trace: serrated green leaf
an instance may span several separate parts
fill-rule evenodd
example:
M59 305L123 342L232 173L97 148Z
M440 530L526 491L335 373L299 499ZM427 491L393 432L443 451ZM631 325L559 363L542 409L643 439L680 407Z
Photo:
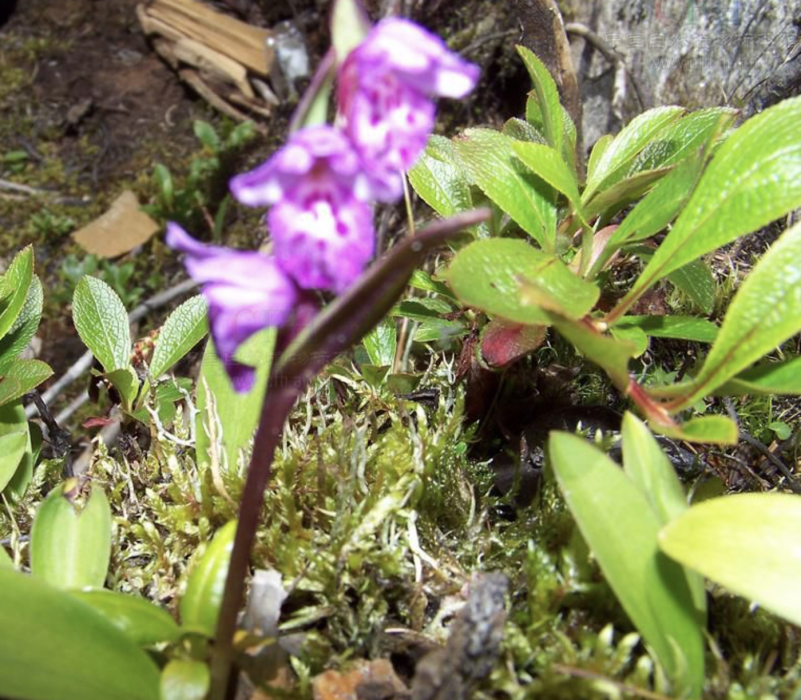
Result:
M176 642L183 632L170 615L156 604L144 598L103 589L88 589L80 591L71 591L72 595L91 607L110 622L130 639L140 646L150 646L164 642Z
M4 337L12 327L24 306L33 277L34 260L32 247L28 246L15 256L2 278L3 284L9 293L0 300L0 338Z
M187 584L186 591L180 603L181 622L185 628L202 633L210 637L214 636L218 616L223 594L237 523L231 520L216 533L208 547L191 570Z
M584 196L583 201L587 202L584 206L584 213L586 218L590 219L602 214L606 218L643 196L654 184L670 172L668 168L640 172L616 182L607 188L602 190L588 202Z
M218 457L223 468L234 472L238 469L243 450L247 449L253 438L258 422L264 397L265 388L269 377L275 341L275 329L268 328L249 339L239 350L236 358L257 368L254 386L247 394L240 394L234 390L222 362L217 356L211 341L207 343L199 374L196 426L196 455L199 463L205 465L210 463L212 449L219 450ZM216 436L216 446L212 445L212 435ZM213 427L211 421L217 422Z
M659 536L660 547L670 557L736 593L756 602L795 624L801 624L801 599L798 595L798 582L801 578L801 550L798 546L798 533L801 528L801 498L795 495L771 493L767 494L740 494L712 499L690 508L687 512L664 527Z
M188 353L208 332L207 304L200 294L187 300L171 313L160 330L156 343L149 369L152 376L159 377L170 369Z
M431 137L428 146L408 173L410 183L419 196L437 213L445 217L472 209L473 205L469 182L455 165L452 158L444 159L440 153L442 146L436 144L435 137Z
M19 355L27 346L36 333L40 322L43 305L43 292L41 283L37 275L33 275L24 304L18 316L6 335L0 341L0 376L2 376L9 366L16 361Z
M547 140L541 131L534 125L528 121L524 121L518 118L513 118L506 121L502 128L502 134L517 141L537 143L548 146Z
M801 141L798 137L798 125L801 121L801 98L793 98L771 107L749 120L728 138L714 156L685 208L633 288L632 295L647 288L656 281L693 260L767 224L801 204Z
M0 630L0 696L40 700L159 700L159 671L146 653L94 610L70 594L51 587L35 577L0 567Z
M583 203L587 203L599 192L609 188L621 180L628 177L632 171L632 165L639 154L666 126L680 117L685 111L682 107L668 106L650 110L634 118L606 147L602 154L594 164L592 176L588 176L587 187L583 195Z
M646 335L654 337L690 340L705 343L712 343L718 335L718 327L713 323L707 320L688 316L644 316L625 316L618 321L613 328L618 329L630 327L637 327L644 331Z
M160 700L203 700L207 697L211 680L210 672L208 664L201 661L189 659L173 659L165 667L162 672L161 683L161 693Z
M558 191L565 195L579 216L583 217L581 202L576 175L564 161L559 153L549 146L527 142L517 142L512 145L513 150L520 160L538 176Z
M660 521L648 500L615 463L581 437L555 431L549 439L549 454L559 487L582 534L596 558L607 581L630 618L651 648L675 685L674 692L679 697L684 690L692 698L700 697L704 680L704 651L703 636L683 569L663 556L658 549L657 543ZM611 506L615 508L615 517L608 517Z
M0 407L16 400L33 389L51 376L53 371L48 364L38 360L18 360L6 368L5 372L0 378Z
M108 501L102 489L93 485L89 499L78 513L72 501L79 486L77 480L71 478L52 491L40 506L35 517L31 535L31 569L34 576L54 587L66 589L80 589L86 587L102 587L107 575L111 551L111 514Z
M385 319L365 336L363 343L371 363L377 367L392 366L395 357L397 346L396 329L395 322L390 319Z
M552 187L536 176L515 156L513 149L514 141L500 133L489 129L467 129L463 135L453 140L454 151L460 163L478 187L525 231L531 235L545 251L554 252L556 243L556 217L555 194Z
M678 410L707 395L783 342L801 330L801 222L786 231L762 257L737 292L727 312L717 337L701 369L694 379L690 391L671 405L671 409Z
M564 139L564 128L562 108L556 83L546 67L534 53L522 45L517 45L517 50L522 59L531 78L538 101L543 125L544 134L548 142L557 153L561 153Z
M524 302L521 292L521 281L535 284L575 317L583 316L593 308L599 296L598 288L574 275L558 258L547 254L520 240L506 239L489 239L474 242L459 252L453 260L447 272L452 289L463 303L508 320L531 325L548 325L550 319L538 305Z
M100 279L86 275L82 277L76 288L73 299L73 321L82 340L107 372L128 367L130 362L131 342L128 315L122 302L114 290Z

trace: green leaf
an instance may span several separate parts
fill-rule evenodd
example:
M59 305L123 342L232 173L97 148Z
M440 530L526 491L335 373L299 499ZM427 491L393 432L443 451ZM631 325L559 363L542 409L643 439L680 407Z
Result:
M525 231L531 235L545 251L554 252L556 243L556 217L555 194L552 188L530 171L515 155L513 149L515 142L501 133L487 129L467 129L463 135L453 140L454 150L462 166L478 187Z
M52 368L44 362L37 360L17 360L7 367L4 374L0 378L0 407L20 398L50 377L53 373Z
M173 659L165 667L162 672L161 683L161 700L204 700L207 696L211 680L209 666L204 662L188 659Z
M29 446L29 436L26 428L25 432L13 432L0 436L0 492L4 489L17 471Z
M217 532L206 550L191 570L184 595L179 606L182 624L185 628L202 633L209 637L214 637L219 610L222 600L236 528L236 521L230 521Z
M180 628L170 615L157 605L143 598L102 589L91 589L79 591L72 591L72 595L91 607L137 644L141 646L150 646L164 642L172 643L178 640L182 633Z
M598 139L591 150L587 165L587 180L595 179L597 175L597 168L605 152L613 141L615 136L607 134Z
M520 160L538 176L558 191L565 195L579 216L583 217L577 179L575 174L552 147L530 142L518 142L513 144L513 150Z
M237 359L256 367L256 378L253 388L246 394L240 394L234 390L222 362L217 356L212 341L207 342L198 380L198 390L196 426L196 454L199 465L208 465L211 461L211 450L222 448L217 456L224 470L236 473L239 467L243 451L247 449L253 438L259 420L266 385L269 377L275 341L275 329L269 328L251 337L237 352Z
M32 700L158 700L159 672L152 660L121 632L87 605L68 593L52 588L42 581L7 568L0 567L0 629L4 630L0 638L0 696Z
M736 109L716 107L696 111L668 124L643 150L636 158L629 173L650 170L672 166L705 146L731 126L738 114Z
M564 136L564 128L562 108L556 83L546 67L535 54L522 45L517 45L517 50L520 55L531 78L537 98L542 118L544 133L547 140L557 153L561 153Z
M683 107L667 106L650 110L634 118L607 146L594 164L591 177L588 173L587 187L583 195L583 201L587 204L598 192L608 188L632 174L632 165L640 152L669 124L677 120L684 112Z
M217 154L220 150L220 140L218 135L213 126L207 122L200 120L193 121L193 129L195 136L208 151L213 154Z
M659 552L657 543L660 521L648 500L615 463L581 437L555 431L548 440L551 462L562 493L584 538L595 556L607 581L630 618L651 648L675 685L675 696L685 691L693 698L700 697L704 679L704 649L702 629L698 622L691 594L682 568L667 559ZM615 517L609 517L610 508L614 508Z
M619 390L627 393L630 381L628 370L628 360L637 355L637 346L631 342L603 335L599 330L592 325L584 321L571 321L551 312L550 321L559 333L571 343L591 361L600 366L608 374Z
M14 565L11 558L3 546L0 545L0 568L14 569Z
M774 432L779 440L788 440L792 434L792 430L788 424L782 421L774 421L768 424L768 428Z
M635 325L625 326L619 326L617 325L609 329L610 336L616 340L623 341L632 345L636 348L636 352L632 356L636 358L645 353L649 345L648 337L644 331L639 327Z
M780 344L801 330L801 222L786 231L762 257L737 292L727 312L717 337L701 369L692 382L691 390L671 406L674 411L690 405L710 393Z
M541 123L539 128L528 121L524 121L518 118L511 118L505 122L502 128L502 134L517 141L539 143L537 144L548 145L547 141L541 130Z
M397 346L396 329L395 322L390 319L385 319L369 332L365 337L363 343L372 364L378 367L388 366L392 365L395 357Z
M111 551L111 514L109 504L102 489L96 486L92 487L91 494L81 511L77 513L74 501L78 495L79 484L76 479L69 479L52 491L40 506L35 518L31 535L31 570L36 577L55 587L67 589L79 589L85 587L102 587L107 575Z
M460 251L453 260L447 274L453 291L463 303L508 320L531 325L546 325L550 319L538 305L524 303L520 281L532 284L555 300L572 316L581 317L592 309L599 296L598 288L575 275L557 258L538 250L524 241L509 239L488 239L474 242Z
M26 418L25 411L20 402L0 406L0 446L0 480L0 491L5 490L5 494L12 502L16 502L23 496L32 477L35 458L32 447L31 428ZM21 434L25 437L25 446L14 467L14 450L15 442L18 438L5 442L6 438L10 438Z
M371 29L370 21L358 0L335 0L331 15L331 29L332 43L336 53L338 65L343 62L351 51L357 47L364 39Z
M188 353L208 332L207 305L204 299L200 294L187 300L171 313L160 330L149 367L150 374L155 377L159 377L170 369Z
M453 150L449 140L436 136L431 136L426 149L408 173L410 183L419 196L435 211L444 217L472 209L473 203L469 183L454 162ZM442 154L448 154L447 158Z
M712 394L720 396L757 395L801 395L801 357L784 362L772 362L760 365L740 373L716 389Z
M159 190L159 195L164 206L169 210L173 209L175 201L175 194L174 183L170 171L161 163L155 165L154 174Z
M87 275L82 277L76 288L73 299L73 321L82 340L107 372L125 368L130 364L131 342L128 315L122 302L114 290L102 280Z
M131 367L127 367L103 374L103 377L112 384L119 394L122 402L123 410L130 412L132 409L140 390L140 380L135 370Z
M2 284L8 291L8 296L0 297L0 338L4 337L12 327L24 307L33 276L34 259L32 246L28 246L15 256L5 273L0 278Z
M40 322L43 305L43 289L38 276L33 275L23 307L9 331L0 341L0 375L3 375L12 363L16 362L19 355L27 346L36 333Z
M642 329L648 336L689 340L705 343L713 343L718 333L718 327L713 323L707 320L688 316L625 316L615 323L614 329L634 327Z
M801 204L801 141L798 137L798 125L801 121L801 98L793 98L771 107L749 120L729 137L716 153L685 208L635 285L631 295L647 288L656 281L693 260L767 224Z
M736 445L738 440L738 429L736 424L728 417L716 415L697 417L673 427L654 423L653 428L658 432L672 438L689 442L728 445Z
M602 214L605 220L617 211L640 198L658 181L671 171L667 168L640 172L620 180L600 192L589 201L583 196L585 217L589 219Z
M659 543L662 550L675 560L697 571L717 583L759 604L795 624L801 624L801 598L798 594L798 582L801 578L801 550L798 546L798 533L801 529L801 498L795 495L771 493L767 494L741 494L712 499L690 508L685 514L668 524L659 535Z
M439 295L455 301L455 297L449 287L443 283L435 280L427 273L421 270L415 270L409 282L409 286L418 289Z
M686 295L706 314L711 314L714 308L717 288L715 278L709 266L703 259L697 259L668 274L667 279Z
M625 412L622 425L622 446L624 471L649 502L662 526L684 513L688 508L686 495L672 465L645 424L630 412ZM695 607L700 616L699 622L703 625L706 614L706 594L703 579L693 572L685 571L687 582L690 588Z

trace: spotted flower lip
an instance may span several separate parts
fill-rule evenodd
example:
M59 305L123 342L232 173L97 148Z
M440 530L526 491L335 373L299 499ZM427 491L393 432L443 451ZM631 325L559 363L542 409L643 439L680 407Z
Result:
M187 255L185 265L191 277L203 285L203 294L209 305L209 317L211 333L218 355L225 365L237 391L248 391L252 385L255 372L253 368L233 360L238 347L253 334L269 326L281 326L287 322L298 299L298 290L273 256L251 251L240 251L202 244L194 239L176 223L168 223L166 241L169 246Z
M330 126L306 128L294 134L288 143L262 166L233 180L230 186L238 200L253 206L272 204L267 219L276 258L281 266L301 288L326 290L341 294L358 276L374 254L374 232L372 224L372 207L363 200L370 194L359 157L345 135Z
M401 197L403 190L403 172L411 167L425 147L428 137L433 130L435 117L434 96L463 97L473 88L479 77L478 67L465 61L449 50L442 40L409 20L390 18L377 24L362 43L348 57L341 68L338 87L338 106L345 130L358 151L368 175L374 197L380 201L393 202Z
M235 198L243 204L255 207L277 204L295 187L315 172L327 171L342 184L351 188L358 199L367 200L370 194L358 155L344 134L328 125L305 128L295 133L287 144L280 149L266 162L252 171L236 176L230 181L230 188Z

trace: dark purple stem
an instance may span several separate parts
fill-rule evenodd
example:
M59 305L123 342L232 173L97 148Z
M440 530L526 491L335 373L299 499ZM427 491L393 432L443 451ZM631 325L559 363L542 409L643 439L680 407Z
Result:
M439 246L458 231L489 219L490 211L483 209L462 214L435 223L394 247L381 261L371 267L358 283L317 316L314 322L294 340L275 366L267 389L239 513L239 518L216 631L216 641L211 667L211 700L220 700L234 695L236 682L229 683L234 655L233 640L252 549L264 500L264 492L271 475L272 460L285 422L297 399L311 380L332 359L355 344L382 319L403 292L414 269L431 250Z

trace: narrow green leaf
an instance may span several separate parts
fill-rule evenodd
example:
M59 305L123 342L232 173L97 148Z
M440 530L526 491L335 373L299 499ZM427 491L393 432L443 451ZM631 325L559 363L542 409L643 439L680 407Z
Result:
M28 246L15 256L2 278L3 285L9 291L9 295L0 299L0 338L4 337L13 326L25 303L33 276L34 259L32 246Z
M738 440L738 429L736 424L728 417L717 415L696 417L672 428L662 425L653 425L654 430L669 437L689 442L728 445L736 445Z
M183 627L210 637L214 636L219 610L221 604L225 582L229 566L234 537L236 532L236 521L230 521L217 532L206 550L192 569L187 584L186 591L180 603L180 614Z
M0 696L32 700L159 700L159 673L157 667L144 651L90 607L70 594L51 587L42 581L7 568L0 567L0 630Z
M256 378L253 388L246 394L240 394L234 390L222 362L217 356L211 341L207 343L198 380L198 389L196 427L196 455L199 464L206 465L211 462L212 449L217 451L218 459L224 470L237 474L244 452L251 443L258 423L270 370L275 342L275 329L268 328L249 339L238 352L237 359L256 367Z
M561 153L564 136L564 128L562 112L562 108L556 83L546 67L534 53L522 45L517 45L517 50L523 61L532 81L537 97L541 113L545 136L549 143L557 153Z
M36 577L57 588L78 589L85 587L102 587L107 575L111 549L111 514L109 505L103 490L96 486L92 487L91 494L81 511L77 512L73 502L78 494L74 492L79 488L77 480L69 479L51 492L39 508L34 521L31 537L31 570Z
M656 546L660 522L651 505L637 487L614 462L582 438L565 433L553 432L548 443L551 462L561 491L582 534L596 558L607 581L630 618L651 648L675 685L676 696L684 690L693 698L700 697L704 679L704 649L702 629L697 620L692 597L682 568L663 557ZM615 517L609 517L610 508L614 508Z
M586 196L583 197L585 217L589 219L602 214L606 218L642 197L654 184L670 172L669 168L660 169L640 172L620 180L602 190L589 201Z
M218 135L213 126L207 122L200 120L193 121L193 129L195 136L208 151L213 154L217 154L220 149L220 140Z
M149 369L151 376L159 377L170 369L188 353L208 332L207 305L201 294L187 300L171 313L160 330L156 343Z
M425 291L434 293L438 295L455 301L455 297L449 287L443 283L435 280L427 273L421 270L415 270L412 275L409 281L409 286Z
M478 187L525 231L531 235L545 251L555 251L556 225L555 194L552 187L536 176L515 156L513 149L515 141L498 132L487 129L467 129L463 135L454 139L453 146L460 163Z
M204 700L207 696L211 680L209 667L206 663L190 659L173 659L165 667L162 672L161 683L161 700Z
M614 329L637 327L644 331L648 336L689 340L705 343L712 343L718 335L718 327L713 323L707 320L688 316L624 316L615 324Z
M605 149L594 165L592 176L588 176L587 187L583 195L583 203L588 203L598 192L608 188L625 178L631 173L633 163L638 155L666 126L680 117L685 111L682 107L668 106L650 110L634 118L614 139Z
M91 589L79 591L71 591L72 595L91 607L137 644L141 646L150 646L164 642L176 642L182 634L181 629L169 614L157 605L146 599L132 595L127 595L104 589Z
M737 292L727 312L717 337L700 371L694 379L691 391L670 408L677 410L710 393L780 344L801 330L801 222L786 231L762 257Z
M606 134L598 139L591 150L587 165L587 181L592 180L597 178L597 172L598 164L600 163L605 152L613 141L615 137L611 134Z
M82 340L107 372L127 367L130 363L131 343L128 315L122 302L114 290L100 279L86 275L81 279L76 288L73 299L73 321Z
M335 0L331 15L331 29L332 43L336 53L338 65L344 62L349 53L361 43L369 32L371 27L369 19L358 0Z
M36 333L40 322L43 305L43 289L38 276L33 275L25 301L19 314L7 334L0 341L0 376L2 376L12 363L16 362L19 355L27 346Z
M688 507L685 493L672 465L645 424L630 412L625 412L622 425L622 446L624 471L647 499L659 519L659 523L663 526L686 511ZM686 576L695 607L699 614L699 623L704 625L706 614L706 593L703 579L694 572L685 571Z
M363 343L372 364L378 367L391 366L393 363L397 348L396 329L395 322L391 319L385 319L369 332L365 337Z
M719 396L760 395L801 395L801 356L784 362L773 362L759 365L740 373L716 389L713 394Z
M741 494L712 499L695 506L666 526L659 535L660 548L672 558L736 593L756 602L797 625L801 624L801 598L798 594L798 582L801 578L801 550L798 545L798 533L801 529L801 498L795 495L772 493L768 494Z
M557 258L538 250L524 241L509 239L489 239L474 242L459 252L452 262L447 274L452 289L463 303L508 320L531 325L547 325L550 319L538 305L525 302L521 293L521 281L532 283L555 300L572 316L578 318L588 313L594 307L599 295L598 287L576 276Z
M552 147L530 142L517 142L512 145L513 150L520 160L538 176L561 193L565 195L579 216L583 217L577 179L575 174Z
M709 266L703 259L699 258L670 273L666 277L672 284L685 294L706 314L711 314L714 308L717 289L715 278Z
M647 288L656 281L691 261L767 224L801 204L801 141L798 137L798 125L801 121L801 97L787 100L767 109L748 121L730 136L713 157L688 203L678 218L674 226L635 285L632 293Z

